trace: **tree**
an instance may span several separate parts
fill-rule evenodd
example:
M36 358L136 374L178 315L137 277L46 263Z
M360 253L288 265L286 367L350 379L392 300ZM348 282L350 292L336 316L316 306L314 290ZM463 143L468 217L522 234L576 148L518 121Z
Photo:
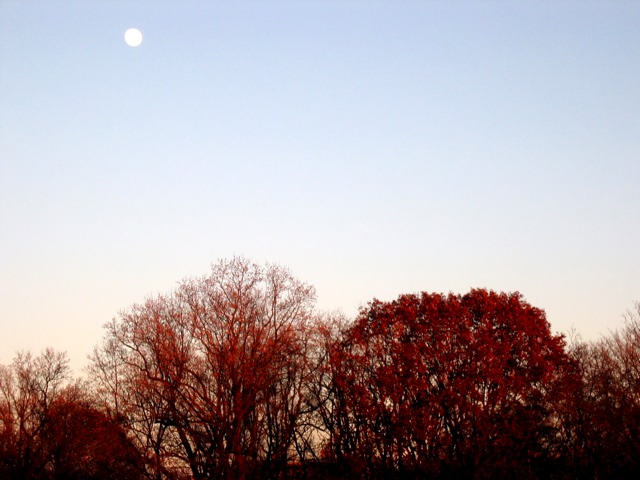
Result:
M360 314L355 323L334 346L331 355L334 409L328 452L336 461L355 466L358 473L368 477L433 473L445 474L449 470L455 477L486 478L531 474L551 437L554 421L550 401L570 362L564 351L563 338L551 334L544 312L526 303L519 293L508 294L476 289L464 295L438 294L403 295L393 302L372 301Z
M570 353L577 365L579 380L574 388L569 390L570 395L562 412L563 442L567 449L566 454L576 476L583 478L633 478L640 470L640 382L640 303L635 303L635 310L627 313L623 328L596 342L584 342L578 339L570 345Z
M92 378L112 414L126 416L153 465L156 476L182 475L187 468L192 478L217 478L242 479L250 477L275 478L283 472L302 440L303 420L314 408L309 398L307 385L318 368L319 355L315 354L315 294L312 287L294 278L286 269L274 265L259 266L239 257L213 264L210 274L200 278L183 280L173 293L152 298L121 313L118 319L106 325L105 341L92 357Z
M46 349L39 357L34 357L29 353L18 353L10 366L0 366L0 410L2 417L0 436L2 440L2 470L16 478L31 478L40 474L46 465L46 455L43 451L42 435L48 419L51 405L61 393L62 389L70 380L68 361L65 354Z
M138 453L119 424L111 420L93 406L84 386L71 380L66 354L47 349L40 355L35 357L29 353L19 353L10 366L0 366L0 478L23 479L57 479L80 480L112 478L140 479L142 474L140 459Z
M623 463L634 473L640 472L640 302L635 302L635 310L630 310L625 316L625 324L623 329L613 334L608 344L609 349L614 360L614 373L616 380L616 391L619 409L618 414L623 420L623 428L619 431L621 448L620 452L623 456Z

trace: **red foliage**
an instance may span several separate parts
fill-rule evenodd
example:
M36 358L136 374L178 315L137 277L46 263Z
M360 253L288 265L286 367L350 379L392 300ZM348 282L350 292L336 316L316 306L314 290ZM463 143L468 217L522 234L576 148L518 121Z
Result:
M526 303L519 294L496 293L484 290L473 290L466 295L438 294L403 295L393 302L374 301L362 310L355 324L334 347L331 359L334 378L336 425L331 432L330 451L336 458L367 464L368 475L377 469L417 471L439 470L449 465L477 473L484 468L488 477L497 469L521 468L541 454L552 419L550 408L551 395L560 379L560 371L569 364L562 337L551 335L544 312Z

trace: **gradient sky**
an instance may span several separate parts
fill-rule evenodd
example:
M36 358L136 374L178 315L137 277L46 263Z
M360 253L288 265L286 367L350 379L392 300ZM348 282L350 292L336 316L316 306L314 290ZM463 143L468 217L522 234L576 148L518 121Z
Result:
M316 287L319 308L352 314L374 297L385 301L415 291L464 292L474 287L521 292L530 303L545 310L554 332L568 332L573 326L585 339L595 339L622 325L622 314L640 299L640 2L297 1L210 2L38 1L0 0L0 363L9 363L18 349L38 352L47 346L67 351L77 372L102 336L102 325L125 308L151 294L171 291L182 278L204 275L215 260L238 255L288 266L294 275ZM145 42L138 48L127 47L122 36L128 27L139 27Z

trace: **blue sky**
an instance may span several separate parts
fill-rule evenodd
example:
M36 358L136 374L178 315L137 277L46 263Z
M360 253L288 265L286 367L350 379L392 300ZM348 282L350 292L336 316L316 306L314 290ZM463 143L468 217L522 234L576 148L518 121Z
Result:
M389 301L402 293L422 291L463 292L475 287L521 292L530 303L546 310L553 331L566 332L573 326L584 338L595 339L622 324L622 315L640 295L640 2L439 2L433 1L57 2L0 0L0 363L8 363L18 349L38 351L47 346L67 351L77 369L103 334L101 327L121 310L151 294L170 291L180 279L205 274L213 261L235 255L286 265L298 277L317 287L318 307L351 315L374 297ZM127 47L122 35L132 25L143 31L144 43L138 48Z

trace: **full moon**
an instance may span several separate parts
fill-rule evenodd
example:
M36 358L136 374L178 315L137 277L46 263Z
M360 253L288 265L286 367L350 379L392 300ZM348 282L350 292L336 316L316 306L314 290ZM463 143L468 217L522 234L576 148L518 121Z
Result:
M137 47L142 44L143 38L142 34L139 29L134 28L130 28L125 32L124 37L126 43L131 47Z

